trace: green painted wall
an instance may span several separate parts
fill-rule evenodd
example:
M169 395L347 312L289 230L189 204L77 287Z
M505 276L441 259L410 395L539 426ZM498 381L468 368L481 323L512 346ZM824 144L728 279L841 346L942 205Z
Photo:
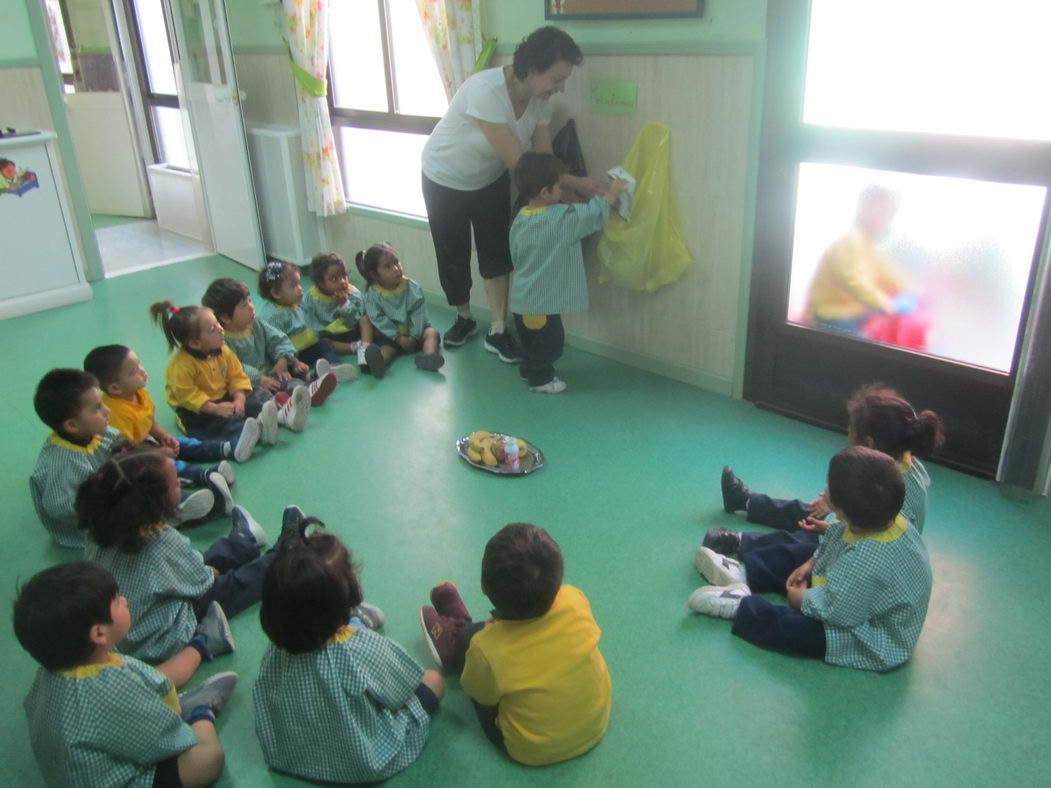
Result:
M566 31L580 44L632 44L705 40L716 41L761 41L765 39L765 23L767 0L707 0L703 18L558 21L558 26ZM550 22L544 19L544 0L483 0L483 24L488 35L496 35L501 45L513 45L534 29Z
M22 62L36 59L36 50L31 27L24 0L0 0L0 16L3 20L3 44L0 48L0 65L6 62Z
M236 51L255 50L262 51L273 50L287 51L275 23L275 14L280 13L280 3L263 4L258 0L226 0L227 16L232 45Z

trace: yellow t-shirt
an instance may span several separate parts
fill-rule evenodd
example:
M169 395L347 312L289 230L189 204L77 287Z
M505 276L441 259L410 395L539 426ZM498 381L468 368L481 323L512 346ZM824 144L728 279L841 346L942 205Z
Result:
M110 411L109 425L123 434L132 444L136 445L145 441L154 425L155 417L155 405L147 391L144 387L136 392L134 401L112 396L104 393L101 400Z
M887 307L893 297L903 291L906 283L893 263L877 251L876 247L856 228L831 245L823 255L811 285L808 300L809 317L828 320L847 320L856 318L870 311L881 311Z
M461 680L462 688L480 704L499 707L497 722L509 754L519 762L530 765L550 764L578 756L598 744L607 729L611 707L611 680L605 661L598 648L601 632L594 619L586 596L577 588L563 584L547 614L527 620L496 620L473 636Z
M182 407L194 412L200 412L201 407L211 401L218 401L238 391L252 392L252 385L236 355L224 344L219 354L201 360L181 349L172 356L166 371L166 384L167 402L173 408Z

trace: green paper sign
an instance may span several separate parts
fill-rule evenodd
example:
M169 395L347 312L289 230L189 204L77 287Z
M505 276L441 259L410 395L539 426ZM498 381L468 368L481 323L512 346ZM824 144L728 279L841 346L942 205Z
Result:
M637 82L628 80L590 80L589 85L588 108L594 112L635 115L637 110Z

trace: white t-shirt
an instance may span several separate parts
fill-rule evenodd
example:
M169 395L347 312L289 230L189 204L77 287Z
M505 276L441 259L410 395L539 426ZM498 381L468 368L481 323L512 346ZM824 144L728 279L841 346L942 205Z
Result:
M519 141L523 151L531 149L531 138L537 126L550 125L552 108L549 101L532 96L524 113L517 120L507 89L502 66L472 74L457 90L446 113L432 132L423 150L422 167L424 175L432 181L448 188L466 191L478 190L494 182L508 167L489 143L477 121L508 125Z

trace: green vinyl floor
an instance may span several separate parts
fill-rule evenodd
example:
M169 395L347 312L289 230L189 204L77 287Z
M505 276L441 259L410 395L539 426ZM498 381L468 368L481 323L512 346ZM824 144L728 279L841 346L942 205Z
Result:
M1008 501L993 484L934 465L926 538L936 579L929 614L911 663L885 676L853 671L762 650L731 636L729 622L687 614L686 598L702 581L692 568L692 555L707 527L745 525L722 511L717 477L727 462L757 491L808 498L821 489L827 461L844 437L570 348L558 367L571 388L560 396L530 394L512 366L500 364L477 339L449 353L442 374L424 373L402 358L380 382L368 376L339 387L298 436L282 431L282 441L238 468L234 496L276 535L281 509L292 502L326 521L361 561L366 598L387 612L386 634L430 665L416 616L432 583L456 580L476 617L488 610L479 586L480 557L487 537L509 521L531 521L547 528L565 551L566 581L585 590L603 633L601 647L613 676L614 706L608 733L597 749L569 763L537 769L516 765L494 751L478 729L469 701L453 679L418 762L390 782L398 786L745 786L1048 785L1047 760L1051 742L1051 624L1047 570L1051 556L1051 503ZM0 322L0 344L7 349L8 396L3 411L2 476L4 572L0 601L9 612L17 582L51 564L80 556L51 545L33 512L26 480L47 432L30 403L37 379L52 366L78 366L91 346L116 342L131 345L144 360L161 421L171 429L172 417L163 402L164 340L147 316L147 304L163 298L194 304L213 277L234 275L252 283L255 273L215 256L99 282L93 301ZM197 675L235 669L242 680L218 727L228 755L223 786L290 786L303 782L267 771L253 732L250 690L266 641L253 608L232 621L238 652L204 667ZM0 646L3 785L40 785L20 706L36 667L9 633ZM544 451L548 464L530 477L501 478L470 468L455 455L454 440L478 428L522 435ZM226 532L228 523L216 520L187 532L198 549ZM432 321L442 329L452 320L448 310L432 309Z

